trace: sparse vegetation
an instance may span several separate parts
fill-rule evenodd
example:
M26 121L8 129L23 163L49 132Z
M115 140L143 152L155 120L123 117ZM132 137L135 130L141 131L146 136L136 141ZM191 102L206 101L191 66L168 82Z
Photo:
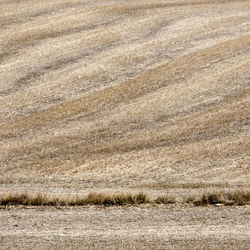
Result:
M196 206L213 205L217 204L232 205L246 205L250 204L250 191L230 191L226 190L224 191L212 191L204 192L202 195L190 196L181 201L178 201L177 197L171 194L162 195L153 200L150 200L147 195L141 192L137 194L113 194L111 195L103 193L91 193L86 196L82 195L70 195L66 197L58 196L54 196L50 197L40 193L34 194L21 193L21 194L16 193L2 194L0 197L0 205L3 206L13 205L36 206L74 206L93 205L116 206L130 205L151 204L171 204L184 203L193 204Z
M159 196L154 202L158 204L171 204L176 203L176 197L173 197L175 196L168 194L164 194L166 195Z
M77 195L65 197L61 197L57 196L49 197L40 193L34 194L29 194L25 193L19 194L18 193L14 194L4 194L0 196L0 206L14 205L35 206L71 206L94 205L103 205L107 206L114 205L133 205L146 204L150 202L147 196L141 192L135 195L129 194L121 194L111 195L100 193L91 193L86 196L82 195Z
M193 196L189 196L185 199L187 203L192 203L197 206L208 205L222 204L227 205L246 205L250 204L250 191L248 190L220 190L218 191L209 191L205 192L200 196L197 197Z

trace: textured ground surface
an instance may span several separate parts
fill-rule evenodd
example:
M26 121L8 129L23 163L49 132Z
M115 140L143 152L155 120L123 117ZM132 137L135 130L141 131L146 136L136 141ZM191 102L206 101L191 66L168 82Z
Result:
M42 247L45 249L51 248L64 249L88 248L105 249L176 249L249 249L250 239L249 237L250 229L249 219L250 215L250 207L214 207L202 208L161 206L163 207L147 207L105 208L91 207L79 208L49 209L41 208L31 209L13 208L9 210L0 210L0 239L1 249L11 249L15 248L36 249Z
M69 186L70 190L81 188L114 188L157 185L200 182L245 184L250 177L249 166L250 118L250 1L231 0L129 1L70 1L66 0L46 1L37 0L17 1L2 0L0 11L0 149L0 175L2 184L22 183L28 188L42 186L60 189Z
M30 192L59 193L63 194L81 192L86 193L91 190L109 192L117 191L134 192L141 190L152 196L167 190L178 195L193 192L198 194L205 188L250 188L250 0L21 0L0 0L0 192L25 190ZM125 209L128 224L116 234L116 224L121 225L123 217L116 217L115 210L109 210L108 225L95 224L98 217L104 221L106 210L59 211L13 210L8 215L6 210L1 211L1 220L6 219L6 227L0 230L1 239L6 247L24 242L32 247L53 245L52 234L59 228L55 243L69 244L71 237L75 237L74 244L93 244L98 247L102 244L119 244L121 238L126 246L131 243L139 246L170 243L176 246L185 246L185 240L189 237L188 246L215 246L214 239L223 245L232 243L235 248L246 246L247 222L241 208L229 210L222 208L227 217L218 217L212 212L205 231L201 233L202 224L198 223L193 227L189 222L198 210L178 210L170 212L184 214L191 213L187 220L164 222L165 210L143 210L144 217L140 217L140 209ZM10 217L20 214L20 225L14 233ZM60 226L69 214L69 238L62 236L67 230ZM93 217L94 225L80 220L89 215ZM159 214L159 229L153 219ZM184 223L180 230L177 222ZM41 233L41 242L36 240ZM118 215L124 210L117 209ZM235 225L231 218L236 218ZM205 216L197 212L197 216ZM137 232L143 224L141 232Z

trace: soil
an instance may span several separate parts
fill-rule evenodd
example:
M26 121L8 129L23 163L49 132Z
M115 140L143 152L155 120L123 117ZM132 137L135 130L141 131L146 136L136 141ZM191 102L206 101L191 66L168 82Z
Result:
M180 206L141 206L119 207L98 207L94 206L80 207L55 208L41 207L34 208L12 207L0 210L0 248L3 249L61 249L160 249L249 249L250 241L250 206L238 207L216 207L212 206L206 207Z

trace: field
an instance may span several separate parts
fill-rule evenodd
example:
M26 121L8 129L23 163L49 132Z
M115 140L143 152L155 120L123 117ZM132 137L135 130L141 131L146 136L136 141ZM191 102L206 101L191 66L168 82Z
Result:
M241 207L226 207L214 208L200 207L196 208L184 207L173 207L120 207L102 208L98 207L68 208L59 209L53 208L38 208L28 209L16 208L1 211L1 216L0 231L4 231L4 236L0 237L1 249L97 249L245 249L249 249L249 220L250 214L249 208Z
M60 198L93 192L108 194L136 194L143 191L151 200L166 194L174 198L176 205L164 205L148 204L144 207L112 208L95 207L73 208L68 220L72 239L78 237L76 243L71 245L63 231L58 232L55 243L37 242L28 231L13 230L8 216L30 216L31 223L36 223L33 218L38 211L43 211L37 223L45 223L43 218L53 218L58 224L71 211L69 207L60 208L13 208L0 210L0 222L6 221L6 230L0 226L0 241L7 249L14 242L23 246L39 247L58 246L96 248L112 246L121 247L143 247L160 248L169 242L170 247L178 248L211 247L236 248L240 245L245 249L249 243L249 200L244 201L245 207L196 207L186 203L188 194L199 200L204 192L247 192L249 197L250 185L250 0L37 0L0 0L0 195L20 193L39 194ZM92 216L95 212L103 219L108 216L107 228L100 226L95 236L95 225L77 222L78 229L89 227L89 236L80 237L74 230L74 220L82 216ZM207 219L204 223L205 231L200 241L198 233L189 223L196 213L205 220L208 212ZM165 214L183 214L186 223L171 218L169 225L164 222ZM159 224L147 234L154 217L154 213L159 214ZM121 213L123 208L128 225L124 221L125 229L114 212ZM52 230L49 225L40 231L45 240ZM144 225L139 233L129 232L129 227L138 227ZM179 237L176 232L190 228L190 233ZM171 234L163 228L170 225L175 232ZM101 232L107 229L100 242L96 242ZM119 237L124 237L124 245L118 245ZM226 219L230 217L237 218L235 223ZM221 213L221 217L213 217L215 212ZM27 221L19 220L24 228ZM147 235L144 241L140 241L140 236ZM146 216L139 219L140 212ZM86 241L84 246L77 244Z

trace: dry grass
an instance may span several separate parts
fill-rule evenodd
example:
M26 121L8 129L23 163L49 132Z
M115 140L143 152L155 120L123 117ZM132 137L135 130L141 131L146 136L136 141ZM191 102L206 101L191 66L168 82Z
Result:
M168 194L164 194L166 195L160 196L153 201L157 204L172 204L176 203L176 197L173 197L175 196Z
M250 205L250 191L246 190L240 190L234 191L228 190L220 191L204 191L202 194L198 194L186 197L185 199L169 194L161 195L155 199L151 199L145 194L141 192L137 194L114 194L110 195L105 193L91 193L87 195L68 195L67 197L57 196L59 195L48 196L44 194L38 193L31 194L25 193L14 193L2 194L0 197L0 206L18 205L29 206L76 206L93 205L116 206L132 205L149 204L180 204L184 203L193 204L196 206L213 205L219 204L228 205Z
M67 197L55 196L49 197L45 195L40 193L32 194L23 193L19 194L17 193L13 194L12 192L8 194L2 194L0 197L0 206L14 205L35 206L72 206L95 205L103 205L107 206L120 205L133 205L146 204L150 202L150 201L146 195L142 193L139 193L135 195L129 194L124 194L110 195L102 193L91 193L86 196L82 195L73 195Z
M232 205L249 205L250 203L250 194L249 190L223 190L215 191L216 190L212 191L203 192L203 194L196 196L189 196L186 198L186 202L189 203L193 204L197 206L206 205L213 205L217 204Z

